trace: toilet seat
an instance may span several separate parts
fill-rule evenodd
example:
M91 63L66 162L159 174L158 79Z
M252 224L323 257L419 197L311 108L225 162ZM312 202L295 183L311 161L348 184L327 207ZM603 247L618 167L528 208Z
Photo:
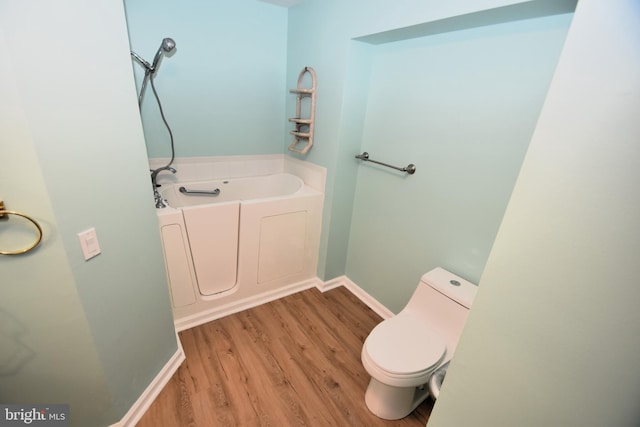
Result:
M409 312L402 312L396 316L382 322L375 327L366 340L364 347L368 357L368 361L374 364L389 376L397 379L420 376L430 372L440 364L446 352L446 344L438 334L430 329L420 317Z

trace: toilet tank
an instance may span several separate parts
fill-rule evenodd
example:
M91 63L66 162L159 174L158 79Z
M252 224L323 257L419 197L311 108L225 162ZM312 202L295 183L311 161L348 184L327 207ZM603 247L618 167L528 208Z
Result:
M450 359L453 355L477 290L477 286L466 280L442 268L438 267L424 274L416 290L407 305L404 309L418 315L425 321L429 328L437 332L445 342L447 346L447 352L445 359Z
M421 279L421 283L424 283L438 291L452 300L465 307L470 310L477 291L477 286L466 280L442 268L438 267L424 274Z

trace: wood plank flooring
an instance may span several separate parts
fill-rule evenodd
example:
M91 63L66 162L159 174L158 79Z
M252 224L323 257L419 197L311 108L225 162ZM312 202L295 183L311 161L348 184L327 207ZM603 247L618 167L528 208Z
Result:
M364 394L370 378L362 365L360 355L363 341L381 318L342 286L324 293L314 288L181 332L180 337L186 356L185 361L137 425L141 427L284 426L425 426L433 405L429 398L410 416L396 421L381 420L369 412L364 402Z

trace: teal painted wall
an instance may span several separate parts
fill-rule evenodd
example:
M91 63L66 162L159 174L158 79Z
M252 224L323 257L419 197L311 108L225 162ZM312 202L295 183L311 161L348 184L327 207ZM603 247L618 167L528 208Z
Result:
M318 275L326 280L345 274L393 311L400 309L413 291L422 273L439 264L478 282L529 141L569 25L575 1L555 2L546 1L421 2L413 1L395 2L393 8L364 1L307 1L289 10L287 85L294 85L299 71L306 64L314 67L318 75L315 146L305 158L328 168L322 243ZM368 150L373 158L402 166L414 162L419 171L411 178L354 160L354 154ZM294 99L287 99L287 115L293 115Z
M155 82L174 132L177 156L264 154L287 152L291 126L286 119L295 115L295 96L289 94L304 66L313 66L318 76L315 146L306 156L292 155L326 167L328 172L318 276L326 280L346 274L392 309L397 310L415 285L421 273L436 265L443 265L473 281L478 281L515 179L557 59L575 0L551 1L494 0L450 2L404 0L391 6L364 1L308 0L288 10L255 0L205 2L187 7L174 0L152 1L126 0L125 5L132 49L150 60L163 37L171 36L177 41L177 52L164 58ZM146 92L142 115L149 156L168 157L168 137L150 90ZM407 180L360 164L352 157L365 149L384 161L419 164L419 173ZM398 266L382 274L367 267L368 255L388 260ZM456 178L434 177L450 173L443 162L457 162ZM378 207L382 200L373 193L376 186L389 193L383 210ZM389 281L403 282L400 293L388 287ZM396 205L411 206L410 214L390 207ZM474 216L464 218L464 208L473 205ZM367 227L384 228L382 234L369 233ZM134 66L139 85L142 68ZM376 221L375 210L387 219ZM426 209L433 220L424 221Z
M287 27L287 9L254 0L219 0L186 3L178 0L125 0L125 5L131 49L150 62L164 37L172 37L176 42L176 50L162 60L155 82L166 116L174 134L176 155L181 157L267 154L282 153L286 122L284 111L287 92L285 85ZM148 87L143 101L142 118L149 157L168 157L170 153L169 136L161 118L153 93ZM142 68L136 63L135 68L136 80L139 88L143 75Z
M177 350L157 222L149 185L148 166L133 80L123 5L120 1L103 0L89 3L76 0L0 3L0 34L5 50L0 69L2 85L0 158L4 161L0 175L0 195L11 208L32 215L43 224L44 237L40 247L26 255L0 258L0 314L2 345L0 364L0 401L24 403L70 403L72 426L108 426L120 420ZM91 227L96 228L102 253L89 261L84 260L76 233Z
M463 30L381 45L374 49L361 148L375 158L401 167L411 163L417 164L417 172L411 176L373 165L352 163L358 170L346 269L347 276L394 311L402 309L423 273L438 266L446 268L475 283L479 281L530 140L573 14L564 14Z
M34 216L43 228L45 236L38 249L28 254L13 257L3 256L0 260L0 340L0 399L3 403L42 402L69 402L73 407L73 421L80 423L94 419L100 420L111 404L107 382L78 293L72 269L67 258L38 158L17 86L11 60L0 62L0 90L4 95L0 104L0 133L3 139L0 149L0 158L7 159L0 173L0 195L8 208ZM2 250L23 248L32 243L33 233L11 225L15 218L2 223ZM14 45L10 37L4 37L4 23L0 23L0 40L11 49ZM19 229L26 233L23 239L9 233L18 233Z

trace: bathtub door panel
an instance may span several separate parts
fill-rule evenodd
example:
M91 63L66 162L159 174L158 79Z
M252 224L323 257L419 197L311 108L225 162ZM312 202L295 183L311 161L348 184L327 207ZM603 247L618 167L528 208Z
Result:
M232 289L237 281L238 233L240 202L227 203L188 207L183 208L183 213L187 230L199 289L202 295L214 295Z
M305 264L305 250L307 223L307 211L294 212L265 217L261 219L260 232L258 266L258 283L260 284L301 272Z
M171 294L173 306L177 308L195 303L196 299L190 267L189 250L188 245L183 234L183 230L180 224L169 224L161 227L161 233L167 273L169 280Z

